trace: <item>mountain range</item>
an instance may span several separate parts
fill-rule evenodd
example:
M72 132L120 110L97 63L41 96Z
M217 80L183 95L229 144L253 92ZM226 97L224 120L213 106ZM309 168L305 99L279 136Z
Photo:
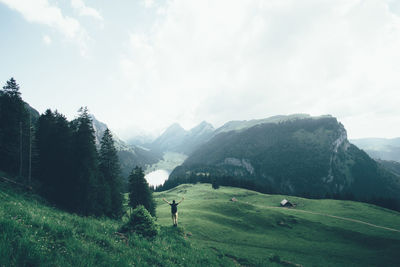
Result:
M113 134L124 177L137 165L144 167L161 161L165 152L178 152L188 156L184 162L173 170L165 185L174 185L189 181L189 177L206 175L221 179L231 179L243 184L250 183L262 190L279 193L320 197L331 194L352 194L359 198L374 196L381 196L398 198L400 190L400 170L399 163L394 161L374 160L366 153L348 140L346 130L337 119L329 115L314 117L304 114L280 115L258 120L240 121L230 121L216 129L211 124L204 121L190 130L185 130L178 124L173 124L152 142L141 145L129 145ZM93 126L95 130L96 144L98 145L107 126L92 115ZM398 139L379 141L379 148L396 148ZM371 147L371 140L352 140L356 145ZM39 113L29 106L32 115L36 118Z
M210 139L213 135L215 131L214 127L209 123L204 121L200 123L200 124L188 131L184 129L178 124L176 123L167 128L160 136L147 146L150 148L157 151L164 152L170 151L171 152L177 152L182 153L187 155L191 153L200 145L204 143Z
M174 184L188 181L191 176L208 175L239 180L243 183L249 182L268 191L287 194L307 195L315 197L321 197L331 194L352 194L359 198L364 198L373 196L398 197L400 190L400 179L396 172L389 171L380 163L374 160L363 151L348 141L346 131L342 124L335 118L331 116L312 117L304 114L286 116L276 116L262 120L242 121L229 122L214 131L208 130L195 144L191 147L189 156L182 165L175 168L166 184ZM158 139L165 149L169 147L164 144L172 145L168 148L178 149L182 152L189 134L178 125L173 125Z
M291 115L278 115L263 119L245 120L236 120L227 122L218 128L214 128L213 125L205 121L202 122L196 126L189 130L185 130L182 126L177 123L175 123L170 126L157 138L153 142L144 143L143 146L162 152L170 151L182 153L188 155L195 151L200 146L208 141L215 136L221 133L233 131L240 131L245 130L259 124L271 123L275 123L306 118L311 118L311 116L307 114L293 114ZM325 117L330 115L320 116Z
M395 161L400 162L400 138L387 139L385 138L364 138L360 139L353 139L350 141L359 147L369 154L372 158L382 160Z
M121 166L121 171L124 178L127 178L129 174L135 166L140 166L144 169L146 165L150 165L155 163L162 159L162 153L156 151L152 151L144 147L136 145L128 145L122 140L114 133L112 133L115 147L116 147ZM101 139L105 131L108 127L106 124L96 119L94 115L90 115L93 123L93 127L95 131L96 144L99 148Z

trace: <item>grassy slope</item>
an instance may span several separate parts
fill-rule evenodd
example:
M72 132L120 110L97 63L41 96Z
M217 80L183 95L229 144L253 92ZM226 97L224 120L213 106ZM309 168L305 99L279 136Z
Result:
M246 265L264 265L269 263L269 257L279 255L281 259L306 266L400 266L400 258L397 253L400 249L400 232L383 229L360 223L322 215L326 214L364 221L369 223L400 230L400 213L370 205L351 201L323 200L311 200L293 197L286 197L298 204L297 209L286 209L278 208L280 202L284 196L262 194L242 189L226 187L214 190L207 184L196 185L182 185L168 191L156 194L159 206L157 210L160 224L165 225L170 225L169 206L161 202L162 197L169 199L178 199L185 194L185 200L179 208L180 223L185 229L194 235L190 238L194 244L201 247L208 247L226 256L233 256L237 261ZM233 197L238 198L237 202L228 201ZM313 214L307 212L319 213Z
M178 266L204 266L219 265L228 266L232 264L232 259L217 256L216 252L209 249L199 249L193 246L187 241L181 228L162 227L160 235L152 242L134 235L128 236L129 240L124 240L116 234L122 223L115 220L87 218L63 212L43 204L42 200L38 199L33 196L12 190L0 183L0 267L19 266Z
M283 209L277 207L283 196L262 194L242 189L223 187L215 191L208 184L183 185L165 192L155 194L158 205L158 222L162 225L161 234L153 242L132 235L126 243L115 233L123 223L107 219L85 218L63 212L45 205L35 197L11 190L0 183L0 266L143 266L152 265L175 266L231 266L237 263L247 265L282 266L270 263L269 258L274 255L279 255L281 259L306 266L400 266L400 259L397 254L400 249L400 233L345 220L300 211L316 212L360 220L386 227L400 229L400 214L370 205L348 201L322 200L312 200L292 197L288 198L299 205L294 209ZM169 206L162 202L162 197L179 199L184 194L186 198L179 208L180 226L176 229L171 227ZM239 200L235 202L228 201L233 196Z

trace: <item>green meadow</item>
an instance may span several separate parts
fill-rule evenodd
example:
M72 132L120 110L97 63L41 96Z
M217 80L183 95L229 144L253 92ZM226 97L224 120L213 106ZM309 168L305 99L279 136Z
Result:
M294 197L277 195L268 195L237 188L225 187L215 190L208 184L199 184L195 185L182 185L165 192L157 193L159 223L166 226L171 224L169 206L161 201L162 197L178 200L185 195L185 200L178 207L180 226L193 235L189 238L195 246L212 249L220 254L231 258L243 265L269 265L272 257L279 258L282 264L310 266L400 266L400 213L375 206L358 202L331 200L312 200ZM283 198L289 199L293 203L297 204L296 208L282 208L278 205ZM230 200L234 197L236 202Z
M157 204L157 221L161 226L160 234L151 240L134 235L121 235L117 233L127 217L120 221L79 216L55 209L34 195L12 189L0 183L0 266L180 266L400 266L400 213L359 202L330 200L312 200L287 196L268 195L237 188L225 187L215 190L209 184L181 185L168 191L154 194ZM162 198L180 200L183 195L185 199L179 206L179 224L177 228L172 227L169 204L162 202ZM297 204L296 209L279 208L279 203L284 197ZM234 196L235 202L231 201Z
M186 237L183 228L162 227L159 235L151 240L134 235L121 235L117 233L119 229L127 218L122 221L84 217L61 211L47 205L40 198L21 192L16 192L0 183L0 267L19 266L219 266L228 266L232 263L231 259L219 256L215 251L194 247Z

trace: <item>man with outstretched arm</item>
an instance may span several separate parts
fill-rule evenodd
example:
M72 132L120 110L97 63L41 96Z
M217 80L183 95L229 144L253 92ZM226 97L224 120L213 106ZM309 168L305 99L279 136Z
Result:
M173 203L168 202L164 197L163 200L163 201L167 203L171 206L171 212L173 224L174 227L176 227L178 223L178 214L177 207L184 199L184 197L182 197L182 200L176 203L174 199L172 202Z

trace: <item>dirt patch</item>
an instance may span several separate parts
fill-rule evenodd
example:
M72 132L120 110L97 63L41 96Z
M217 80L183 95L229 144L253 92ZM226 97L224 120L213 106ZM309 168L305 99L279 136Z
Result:
M281 260L280 264L284 265L285 266L292 266L299 267L303 267L303 265L290 262L290 261Z
M235 266L245 266L243 267L248 266L244 264L248 262L247 261L242 259L240 259L234 256L229 254L225 254L226 257L229 258L234 262Z

